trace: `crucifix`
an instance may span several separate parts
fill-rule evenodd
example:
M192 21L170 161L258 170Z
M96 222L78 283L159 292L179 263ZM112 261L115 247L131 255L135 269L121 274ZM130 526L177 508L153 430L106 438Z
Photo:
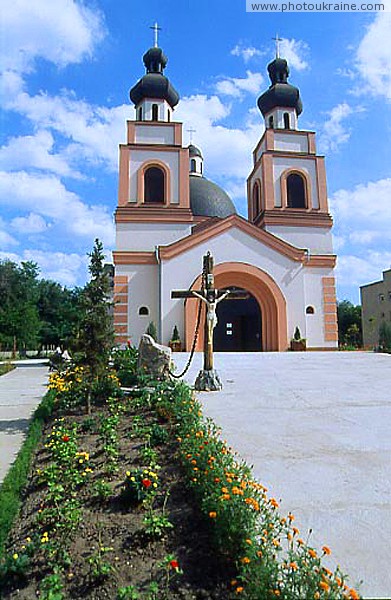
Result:
M276 37L272 38L276 43L276 58L280 58L280 42L284 41L283 40L281 37L280 39L278 34L277 32Z
M158 31L161 31L161 27L159 27L157 22L155 22L154 26L151 26L150 29L154 30L154 47L158 47Z
M218 304L225 299L247 299L249 294L245 291L233 291L229 289L218 289L214 288L213 259L209 251L203 258L203 285L201 290L171 291L171 299L183 298L188 299L197 298L205 304L206 310L204 326L204 347L203 368L198 375L195 384L195 389L201 391L217 391L222 389L222 384L217 372L214 368L213 355L213 333L218 321L216 310Z
M190 144L192 144L192 134L196 132L196 130L191 127L190 128L186 130L190 135L189 136L190 139L189 140Z

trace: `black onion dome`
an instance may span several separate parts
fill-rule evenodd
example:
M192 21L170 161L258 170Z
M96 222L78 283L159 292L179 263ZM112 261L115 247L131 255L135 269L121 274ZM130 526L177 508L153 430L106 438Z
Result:
M232 201L224 190L214 183L204 177L190 174L189 180L190 182L190 206L194 216L203 216L224 218L236 214L236 210Z
M190 158L194 157L198 157L203 158L203 156L201 151L199 148L192 144L188 145L189 155Z
M268 70L271 81L271 85L268 90L261 95L258 99L258 107L264 116L274 108L279 107L286 107L295 108L298 116L300 115L303 109L298 88L288 83L289 69L286 59L277 58L268 65Z
M147 72L130 91L130 100L137 106L144 98L159 99L163 99L167 101L172 108L178 104L179 100L179 95L168 79L163 73L163 71L167 64L167 58L164 54L161 48L156 47L152 47L144 54L143 59Z

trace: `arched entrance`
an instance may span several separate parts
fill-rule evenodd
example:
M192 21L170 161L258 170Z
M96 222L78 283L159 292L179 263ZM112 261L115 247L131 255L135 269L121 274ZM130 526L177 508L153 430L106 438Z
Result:
M261 340L260 349L267 351L284 351L288 349L286 303L284 296L272 277L257 267L245 263L233 262L227 262L215 266L214 271L216 288L223 288L235 287L247 290L258 303L262 317ZM192 344L197 314L197 302L193 300L185 300L185 325L186 349L190 350ZM203 331L200 329L196 351L201 351L203 347ZM201 275L193 283L190 289L199 289L201 285Z
M247 299L226 299L217 305L217 312L218 322L214 332L214 349L218 352L224 351L228 352L247 351L261 351L262 347L261 324L262 323L260 306L254 297L249 293ZM238 290L238 288L232 287L231 290Z

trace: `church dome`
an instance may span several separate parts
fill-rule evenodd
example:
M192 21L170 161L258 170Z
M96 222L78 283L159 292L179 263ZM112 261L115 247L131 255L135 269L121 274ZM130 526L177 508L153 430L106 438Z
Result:
M196 216L203 216L224 218L236 214L236 210L232 201L224 190L214 183L206 178L190 174L189 178L190 184L190 204L192 212Z
M258 107L264 116L276 107L287 108L295 108L297 115L300 115L303 109L298 88L288 83L289 69L286 59L277 58L268 65L269 76L271 80L271 85L268 90L261 95L258 99Z
M191 143L188 147L189 151L189 157L191 158L198 157L202 159L203 157L201 150L196 146L192 144Z
M179 101L179 95L168 79L163 73L167 63L167 58L160 47L152 47L143 55L143 61L147 72L130 91L130 100L137 106L144 98L162 99L167 101L171 108L175 107Z

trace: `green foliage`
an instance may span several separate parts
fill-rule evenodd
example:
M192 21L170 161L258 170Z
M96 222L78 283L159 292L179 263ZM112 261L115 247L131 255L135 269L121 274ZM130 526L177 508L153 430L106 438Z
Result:
M300 330L298 326L296 326L294 334L294 340L299 341L302 339Z
M349 346L362 347L362 335L361 312L361 306L355 306L349 300L344 300L337 303L338 332L339 340L339 344L342 346Z
M129 585L129 586L119 588L117 594L117 600L139 600L140 598L139 592L137 590L133 585Z
M113 566L105 560L105 555L113 551L113 547L107 547L103 546L99 543L98 549L88 560L90 567L90 574L92 579L96 581L102 581L108 578L114 570Z
M148 326L146 330L146 334L150 335L156 342L157 340L157 331L155 323L152 321L151 321Z
M0 376L5 374L13 370L15 367L14 365L8 362L7 363L1 364L0 365Z
M58 573L54 573L47 576L41 581L40 588L40 593L39 598L42 600L63 600L64 597L62 592L64 587L62 583L60 575Z
M134 385L138 380L137 371L138 349L132 346L130 346L124 350L114 349L112 353L112 362L118 378L122 386L128 387Z
M145 517L143 521L145 529L144 530L147 535L152 538L156 539L160 539L164 536L168 529L173 528L173 524L169 520L164 513L160 513L151 509Z
M382 320L379 329L379 350L384 351L391 352L391 325Z
M38 284L38 300L37 305L39 316L41 322L40 333L40 345L45 346L52 345L57 346L72 347L73 330L77 329L80 318L79 304L81 291L78 287L72 290L62 287L59 283L42 279Z
M33 453L37 445L41 438L43 426L53 410L55 396L53 391L49 391L44 397L34 414L25 440L18 454L16 459L8 472L0 488L0 558L4 550L4 544L20 506L22 491L26 484Z

